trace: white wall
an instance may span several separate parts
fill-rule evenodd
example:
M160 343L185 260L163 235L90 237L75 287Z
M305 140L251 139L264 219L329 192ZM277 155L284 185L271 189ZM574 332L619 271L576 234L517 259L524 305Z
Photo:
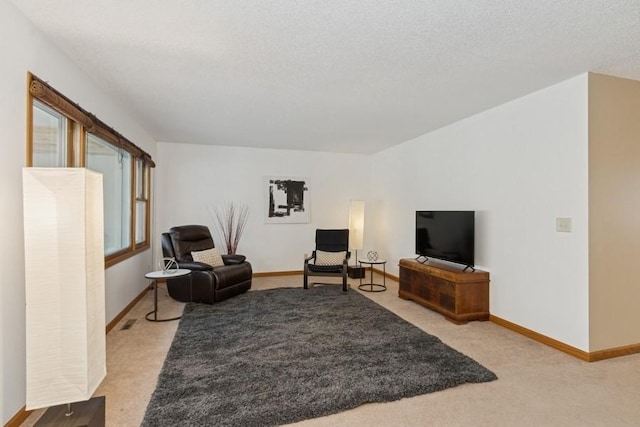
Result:
M215 221L209 212L212 207L227 202L246 203L250 209L250 216L237 253L245 254L252 264L254 272L266 272L303 270L303 255L314 249L315 228L348 228L349 201L353 199L366 199L370 191L369 172L370 156L299 151L242 148L166 143L158 143L157 154L157 235L173 226L189 224L203 224L210 228L217 246L224 249L222 242L215 232ZM306 224L265 224L265 212L266 208L264 176L309 177L309 195L311 199L311 222Z
M476 210L476 265L491 272L490 309L492 314L588 352L588 196L587 75L585 74L479 114L374 155L373 170L377 171L377 199L373 208L378 214L376 222L377 241L392 260L414 255L414 210ZM572 217L573 233L555 232L555 217ZM389 270L397 272L397 266L392 261Z
M21 169L25 164L26 131L27 71L33 72L130 139L153 156L155 152L155 144L149 134L139 127L123 107L103 92L66 57L47 40L6 0L0 0L0 91L2 98L0 102L0 145L2 152L0 159L0 222L3 226L3 235L0 241L0 259L2 263L2 273L0 277L0 378L2 385L0 404L0 418L4 424L25 405L25 315ZM139 294L146 284L143 276L151 262L150 250L106 270L107 321L109 321ZM46 259L42 266L46 269Z

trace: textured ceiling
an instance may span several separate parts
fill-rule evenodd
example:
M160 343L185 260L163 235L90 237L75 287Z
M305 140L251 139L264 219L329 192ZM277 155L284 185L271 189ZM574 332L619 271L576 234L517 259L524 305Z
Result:
M108 91L116 96L158 141L362 153L374 153L465 117L587 71L603 73L640 80L640 0L357 0L327 0L323 1L267 0L11 0L32 22Z

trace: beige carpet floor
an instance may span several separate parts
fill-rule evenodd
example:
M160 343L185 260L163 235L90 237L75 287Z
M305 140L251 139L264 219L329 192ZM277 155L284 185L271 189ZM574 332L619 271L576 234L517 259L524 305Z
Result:
M387 279L387 292L363 294L429 333L437 336L447 344L473 358L497 374L499 380L489 383L464 385L434 393L382 404L368 404L346 412L292 424L299 427L360 426L407 426L640 426L640 354L592 363L584 362L489 322L471 322L466 325L454 325L438 314L409 301L398 298L398 282ZM178 322L154 323L145 320L144 315L153 307L153 293L149 292L107 336L107 350L108 374L96 394L106 396L107 426L138 426L141 422ZM283 286L302 286L302 276L255 278L252 291ZM183 304L173 301L162 286L159 291L160 316L180 315ZM42 412L37 410L22 426L31 426ZM130 319L136 320L131 328L123 330L122 325ZM357 290L358 280L350 279L352 292ZM336 286L336 292L341 292L340 286ZM375 276L376 282L383 279Z

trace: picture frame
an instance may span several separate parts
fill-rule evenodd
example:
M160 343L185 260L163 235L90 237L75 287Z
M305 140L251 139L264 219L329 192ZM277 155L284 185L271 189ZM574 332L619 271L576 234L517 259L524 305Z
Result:
M311 219L310 204L310 179L306 177L266 176L264 179L265 201L265 223L278 224L310 223Z

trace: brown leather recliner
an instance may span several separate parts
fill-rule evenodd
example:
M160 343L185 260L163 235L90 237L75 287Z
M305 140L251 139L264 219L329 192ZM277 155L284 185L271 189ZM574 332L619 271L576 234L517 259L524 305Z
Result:
M207 264L193 261L191 251L201 251L215 247L208 227L200 225L173 226L168 233L163 233L161 238L163 257L174 258L178 263L180 268L188 269L192 271L191 275L167 280L167 287L170 297L182 302L198 302L211 304L245 292L251 288L252 276L252 268L243 255L231 255L221 254L225 265L215 268Z

